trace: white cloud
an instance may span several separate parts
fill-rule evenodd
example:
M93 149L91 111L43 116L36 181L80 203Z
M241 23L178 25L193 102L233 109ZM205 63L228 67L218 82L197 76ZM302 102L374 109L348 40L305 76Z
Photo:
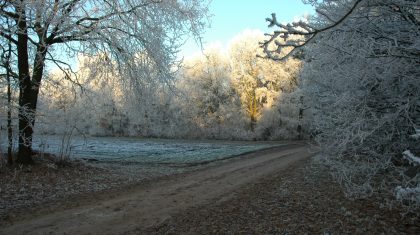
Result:
M233 44L238 41L244 40L242 39L244 38L253 38L264 37L264 33L261 30L257 29L252 29L248 28L237 34L231 39L229 41L226 48L228 48Z
M256 38L260 37L262 38L264 37L264 33L260 30L259 29L255 29L247 28L237 34L228 40L227 41L223 41L219 40L205 43L204 41L203 46L203 51L200 49L198 49L188 55L185 56L184 59L186 61L202 56L206 51L214 51L214 50L218 51L222 54L227 54L229 49L231 45L238 41L244 40L242 39L244 38Z
M294 22L300 22L298 21L308 22L308 20L310 16L309 12L306 12L302 15L298 15L294 16L293 21Z

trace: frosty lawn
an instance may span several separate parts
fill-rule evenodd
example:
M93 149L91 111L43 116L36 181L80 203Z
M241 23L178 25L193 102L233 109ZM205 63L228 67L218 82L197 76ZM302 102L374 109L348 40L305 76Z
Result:
M104 163L118 163L125 164L129 163L138 164L148 164L193 165L223 159L248 152L279 145L278 143L238 142L214 141L196 141L178 140L156 139L123 138L107 137L90 137L86 139L81 137L73 137L67 144L61 137L55 136L37 137L34 142L35 149L41 152L46 152L58 154L62 151L67 149L71 158L78 159L82 159Z

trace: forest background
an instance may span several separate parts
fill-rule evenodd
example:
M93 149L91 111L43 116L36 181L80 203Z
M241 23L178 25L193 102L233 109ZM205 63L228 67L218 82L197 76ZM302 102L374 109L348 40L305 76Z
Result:
M176 54L183 42L181 36L191 33L199 40L209 15L207 5L201 1L134 1L137 5L128 0L114 1L75 1L61 3L46 1L0 1L1 39L1 128L13 129L18 142L17 163L31 164L30 156L33 130L37 134L111 136L140 136L144 137L258 140L299 139L313 140L322 147L323 160L350 197L366 197L378 192L390 195L413 208L418 207L420 202L420 95L420 8L417 0L305 0L317 10L314 15L289 23L279 22L274 14L266 20L273 29L266 35L248 30L237 36L224 52L216 48L205 48L203 55L179 61ZM60 60L60 50L53 49L62 44L63 51L79 59L78 71L74 71L66 61ZM46 61L56 64L59 70L45 70ZM34 58L33 63L28 63L28 57Z

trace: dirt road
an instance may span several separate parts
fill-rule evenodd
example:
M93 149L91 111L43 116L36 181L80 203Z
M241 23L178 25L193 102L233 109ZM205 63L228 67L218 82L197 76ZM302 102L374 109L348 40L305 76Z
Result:
M0 229L0 234L118 234L156 225L162 222L173 214L194 206L207 204L215 200L227 200L233 190L274 172L284 169L295 162L308 157L314 154L307 145L294 143L275 148L252 153L213 164L207 168L191 173L175 176L169 179L161 180L154 183L135 187L128 190L119 192L109 197L99 197L97 201L81 202L79 207L56 209L52 212L34 215L28 215L21 221L16 221L11 225Z

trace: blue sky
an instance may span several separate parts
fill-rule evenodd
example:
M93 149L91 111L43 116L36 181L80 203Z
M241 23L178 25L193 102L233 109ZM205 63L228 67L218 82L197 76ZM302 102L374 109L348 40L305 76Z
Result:
M266 18L270 17L271 13L275 13L279 21L284 22L289 22L293 21L295 17L303 16L304 14L313 13L313 9L310 5L306 5L301 2L301 0L213 0L210 6L210 12L213 16L211 20L211 28L209 28L203 36L204 47L209 44L219 42L223 45L225 45L236 35L246 29L258 29L263 32L270 32L267 26ZM189 40L184 46L181 51L181 56L187 57L201 50L200 47L196 44L194 40Z

